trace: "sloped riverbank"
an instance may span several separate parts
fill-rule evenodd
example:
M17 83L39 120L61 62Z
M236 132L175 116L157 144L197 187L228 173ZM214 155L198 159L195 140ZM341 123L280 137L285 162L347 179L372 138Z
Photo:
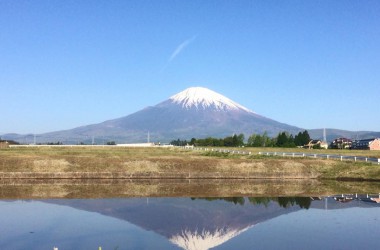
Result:
M328 196L343 193L347 194L358 193L379 193L380 187L380 183L376 182L359 182L315 180L237 180L226 179L222 180L204 180L196 179L192 180L170 179L146 179L134 180L106 179L89 179L85 180L51 179L46 180L26 179L0 180L0 199L39 199L62 198L106 198L129 197L243 197L279 197L286 196L309 197Z
M255 153L243 155L232 155L227 153L190 151L172 148L130 148L108 147L42 147L33 147L29 148L9 148L0 150L0 179L130 179L251 179L270 179L283 180L290 179L347 180L380 181L380 167L369 163L358 163L323 159L301 158L265 157Z

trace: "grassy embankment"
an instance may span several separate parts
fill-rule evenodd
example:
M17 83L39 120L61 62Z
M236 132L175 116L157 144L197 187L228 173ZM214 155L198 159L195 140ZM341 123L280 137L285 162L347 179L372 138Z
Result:
M300 149L248 148L243 150L252 151L252 155L232 155L225 153L194 151L175 148L132 148L110 147L26 147L24 148L10 148L0 150L0 176L4 177L13 175L15 177L67 178L198 178L254 178L261 179L265 178L286 179L349 179L380 180L380 167L376 165L363 163L354 163L350 161L341 162L334 160L303 158L288 158L260 156L258 151L309 152L336 154L352 154L371 157L380 157L380 152L362 151L334 150L325 151L317 150L313 151Z
M1 187L0 198L85 198L147 196L192 196L196 197L257 196L309 196L326 195L338 193L377 193L380 189L380 169L379 165L304 158L264 157L256 154L262 150L286 151L282 149L261 149L249 148L243 149L252 151L252 155L233 155L220 153L161 148L146 148L88 147L82 148L58 147L44 148L9 148L0 150L0 165ZM379 157L379 152L361 151L328 151L328 153L349 154L361 155L371 157ZM372 182L342 182L332 181L340 178L369 180ZM231 178L247 178L237 180ZM325 152L317 150L316 153ZM285 149L291 152L295 150Z

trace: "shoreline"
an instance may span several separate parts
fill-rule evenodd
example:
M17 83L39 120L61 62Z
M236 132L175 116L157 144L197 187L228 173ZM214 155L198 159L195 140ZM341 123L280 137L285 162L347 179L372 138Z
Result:
M232 174L220 173L216 172L212 173L133 173L133 174L126 172L57 172L53 173L49 172L0 172L0 180L79 180L278 180L276 181L285 180L316 180L325 181L329 180L336 181L345 181L360 182L364 181L369 182L380 182L380 178L347 177L326 178L322 177L298 176L280 176L277 174L272 176L269 174L259 176L255 175Z
M367 193L378 194L380 189L380 182L356 182L348 181L342 182L327 180L263 180L235 180L227 179L223 180L177 179L136 179L132 180L98 179L75 180L61 179L52 179L46 180L38 179L7 179L5 180L0 180L0 199L54 199L62 198L67 199L96 198L119 198L142 197L280 197L284 196L303 197L310 197L327 196L345 193L346 194L350 193L367 194Z

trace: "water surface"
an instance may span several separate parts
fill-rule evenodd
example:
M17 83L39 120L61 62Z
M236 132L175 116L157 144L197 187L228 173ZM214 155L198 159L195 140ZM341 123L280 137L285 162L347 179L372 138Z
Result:
M114 249L314 249L374 249L378 247L378 239L380 232L380 206L377 199L370 199L366 196L343 198L339 195L328 197L313 197L249 198L245 197L225 198L136 198L110 199L64 199L42 200L0 200L0 249L52 249L57 246L59 250L70 249L97 249L100 245L103 250Z

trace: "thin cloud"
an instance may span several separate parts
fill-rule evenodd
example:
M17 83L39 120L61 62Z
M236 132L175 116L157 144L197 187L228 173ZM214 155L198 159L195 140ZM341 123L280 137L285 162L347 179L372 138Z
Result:
M191 43L196 39L196 36L195 36L191 38L186 40L183 42L178 46L177 47L174 51L170 57L168 62L170 63L172 61L180 54L183 49L184 49Z
M162 69L161 71L165 70L168 65L182 52L185 48L195 40L197 36L193 36L192 38L186 40L177 46L177 47L173 52L165 65Z

